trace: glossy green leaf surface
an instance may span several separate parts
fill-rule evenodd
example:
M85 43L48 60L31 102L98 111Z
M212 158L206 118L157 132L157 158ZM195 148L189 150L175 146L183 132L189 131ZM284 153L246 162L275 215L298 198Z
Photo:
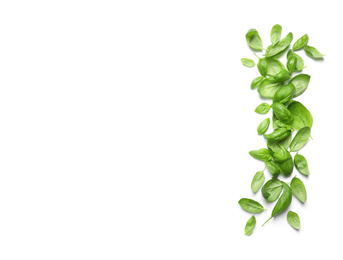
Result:
M268 113L268 112L270 109L270 105L266 103L262 103L256 107L255 112L259 114L264 114Z
M291 43L293 39L293 34L291 33L290 32L287 36L280 41L274 45L270 45L266 50L265 56L267 57L271 57L277 55L281 53L288 48Z
M272 153L272 156L276 163L277 162L283 162L290 158L291 158L291 154L290 153L285 147L281 146L278 146L281 148L277 151Z
M245 235L251 236L249 235L251 235L256 224L256 219L254 215L247 221L245 228Z
M261 76L257 76L259 77L254 78L252 82L250 87L252 90L257 88L265 78L266 77Z
M251 150L249 153L252 157L258 160L266 161L267 160L271 160L272 158L271 152L267 149L266 148L262 148L258 150Z
M307 44L309 40L309 38L307 34L304 35L297 40L294 44L292 50L293 48L293 51L299 50L305 47Z
M276 178L277 177L278 177L280 173L280 169L279 167L274 161L270 160L269 161L265 161L266 166L271 174L272 174L272 176Z
M265 180L265 176L263 171L258 171L254 176L251 183L251 188L254 193L256 193L260 188L263 184Z
M259 34L256 29L250 29L246 34L246 40L251 49L253 49L255 51L262 51L263 47L263 43L261 38Z
M295 70L297 62L297 58L293 55L287 60L287 69L291 75Z
M306 74L299 74L291 79L289 83L291 83L294 85L295 89L294 97L297 97L301 95L307 88L310 81L310 76Z
M272 28L271 30L270 37L272 44L274 44L274 45L279 42L281 38L282 28L279 24L275 24Z
M267 140L275 141L279 141L285 138L292 133L290 132L292 131L285 129L287 128L279 128L275 130L271 133L269 134L264 134L264 138Z
M318 60L323 58L326 55L321 54L316 48L309 46L305 46L304 49L307 55L313 59L314 59Z
M287 159L286 161L279 163L278 164L279 167L282 175L284 175L286 177L290 176L292 174L294 167L293 159L291 158Z
M260 213L264 211L266 211L265 210L262 205L258 202L254 200L246 198L243 198L239 200L239 204L242 208L243 209L248 212L253 213Z
M241 61L244 66L249 67L253 67L255 66L255 62L251 59L246 58L242 58Z
M295 177L294 177L291 182L291 188L292 192L297 199L303 203L305 203L307 199L307 195L305 187L303 183L299 178Z
M275 94L281 87L281 84L283 83L275 82L275 80L271 78L265 78L258 87L257 90L261 97L267 99L273 99L273 98Z
M284 104L276 102L274 102L271 107L272 107L274 113L279 120L284 123L289 125L292 124L293 120L293 116L289 110L288 110Z
M289 78L290 80L290 75L288 71L286 70L281 70L280 72L273 76L273 77L275 81L276 82L280 82L282 83L288 80Z
M270 124L270 120L271 119L267 118L265 119L258 125L257 130L258 135L262 135L263 134L268 130Z
M297 170L302 174L308 176L306 175L310 175L309 169L308 168L308 164L306 159L303 155L297 154L294 157L294 163Z
M307 126L307 127L311 128L313 124L313 118L311 114L304 105L299 102L295 101L294 101L290 103L287 108L291 113L292 114L294 119L292 125L296 130L298 130L302 128Z
M295 136L292 141L290 145L290 150L291 152L295 152L301 149L307 142L310 136L311 129L309 127L305 127L301 129L300 129Z
M304 62L302 58L291 50L289 50L287 54L287 59L290 59L292 56L296 58L296 63L294 71L298 72L302 71L302 70L304 67Z
M295 88L293 84L291 83L290 83L286 85L281 87L275 94L273 98L273 102L276 103L276 102L279 103L285 104L289 102L293 97L295 92Z
M300 219L298 215L294 212L293 211L289 211L287 215L287 220L290 225L297 230L299 230L301 225L300 223Z
M283 184L280 180L276 178L272 178L272 179L266 182L262 188L262 194L265 199L269 202L273 202L278 199L283 189Z

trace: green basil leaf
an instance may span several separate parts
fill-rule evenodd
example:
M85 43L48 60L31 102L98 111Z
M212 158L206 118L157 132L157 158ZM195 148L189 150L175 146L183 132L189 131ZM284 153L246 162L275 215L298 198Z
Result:
M265 56L268 57L274 56L281 53L287 49L291 43L293 39L293 35L294 34L290 33L288 35L276 44L274 45L268 46L268 48L266 50Z
M283 184L279 179L273 178L272 179L266 182L262 188L262 194L265 199L269 202L273 202L276 200L277 200L283 189Z
M251 183L251 188L254 193L256 193L260 188L263 184L265 180L265 176L263 171L258 171L254 176Z
M305 127L301 129L300 129L295 136L292 141L290 145L290 150L291 152L295 152L301 149L307 142L310 136L311 129L309 127Z
M278 163L278 165L280 169L282 174L286 177L290 176L292 174L294 166L292 158L290 158L285 161L280 163Z
M288 58L287 61L287 69L291 75L295 70L297 62L297 58L294 56L290 56L289 60Z
M283 139L279 141L278 142L279 145L285 147L287 149L288 149L292 140L292 134L289 135Z
M292 125L296 130L298 130L306 126L310 128L312 127L313 123L313 119L311 114L304 105L303 106L300 102L294 101L292 101L287 107L293 116L294 119Z
M270 109L270 105L266 103L262 103L256 107L255 112L259 114L264 114L268 113L268 112Z
M285 138L292 133L290 132L292 131L285 129L287 128L281 128L274 130L272 133L268 134L264 134L264 138L267 140L275 141L279 141Z
M260 60L264 59L266 63L266 75L273 77L281 71L286 69L284 65L277 59L272 57L270 58L263 58Z
M273 125L273 129L275 130L279 128L280 128L278 124L277 125L277 121L279 121L274 112L273 111L272 121Z
M307 195L305 187L303 183L299 178L295 177L294 177L291 182L291 188L292 192L301 202L305 203L307 198Z
M264 77L262 76L258 76L260 77L257 77L253 80L251 84L251 88L252 90L257 88L261 83L264 79Z
M266 166L274 178L278 177L280 173L280 170L278 166L274 161L270 160L271 161L265 161Z
M275 123L277 126L277 128L288 128L286 129L290 130L292 129L292 125L286 124L277 119L275 122Z
M305 46L304 49L307 55L313 59L319 60L317 59L321 59L326 55L321 54L316 48L309 46Z
M308 167L307 161L304 156L300 155L301 154L296 154L294 157L294 163L296 168L301 174L306 175L310 175L310 173Z
M270 124L270 120L271 119L267 118L265 119L258 125L257 130L258 135L262 135L263 134L268 130Z
M300 96L307 88L310 80L310 75L304 74L299 74L291 79L289 83L291 83L295 86L295 90L294 97Z
M281 103L276 102L271 105L274 113L279 120L284 123L288 125L292 124L293 120L293 116L289 110L287 109L285 105Z
M281 146L280 145L280 149L277 151L273 153L272 154L273 159L277 162L283 162L290 158L291 158L291 154L290 153L285 147Z
M294 228L298 230L300 229L300 219L298 215L294 212L293 211L289 211L287 215L287 220L290 225Z
M263 47L263 43L261 38L259 34L256 29L252 29L248 31L246 35L246 40L251 49L253 49L255 51L262 51Z
M295 88L293 84L291 83L288 84L280 88L275 94L273 98L273 102L276 103L276 102L284 104L288 103L293 97L295 92Z
M277 82L282 82L282 83L288 80L289 78L290 80L290 75L288 71L286 70L281 70L280 72L273 76L273 77L276 83Z
M271 160L272 158L271 152L267 149L266 148L262 148L258 150L251 150L249 153L253 158L264 161Z
M247 221L245 228L245 235L251 236L249 235L251 235L256 224L256 219L254 215Z
M294 71L299 72L304 68L304 62L302 58L291 50L289 50L287 54L287 59L290 59L292 56L296 58L296 63Z
M261 97L267 99L272 99L277 91L281 88L281 84L283 83L275 82L275 80L270 78L266 78L261 82L260 86L258 86L257 90Z
M278 152L280 150L280 146L277 141L273 141L269 140L267 142L267 146L274 154L274 152Z
M268 64L266 58L260 58L258 64L257 62L257 67L261 75L261 76L266 77L267 75L267 68Z
M262 205L258 202L251 199L245 198L241 198L238 203L245 211L252 213L260 213L266 210L267 209L264 209Z
M273 26L271 30L270 37L272 44L274 45L279 42L280 38L281 40L282 27L278 24L277 24Z
M249 67L253 67L255 66L255 62L251 59L246 58L242 58L241 61L244 66Z
M299 50L305 47L307 44L309 40L309 38L307 34L305 34L296 41L293 46L293 51Z

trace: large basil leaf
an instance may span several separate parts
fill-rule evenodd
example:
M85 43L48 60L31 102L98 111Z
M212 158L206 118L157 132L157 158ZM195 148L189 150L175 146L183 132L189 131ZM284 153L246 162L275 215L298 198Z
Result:
M305 203L307 198L307 195L305 187L303 183L299 178L295 177L294 177L291 182L291 188L292 192L301 202Z
M260 76L255 78L254 79L251 84L251 86L250 86L252 90L258 87L264 79L266 77Z
M266 50L265 56L267 57L271 57L281 53L288 48L291 43L293 39L293 34L291 33L290 32L287 36L277 43L278 44L268 46Z
M301 174L306 175L310 175L306 158L303 155L297 154L294 157L294 163L296 168Z
M251 183L251 188L254 193L256 193L263 184L265 180L265 176L263 171L258 171L254 176Z
M271 30L270 37L272 44L274 45L279 42L280 38L281 40L282 27L278 24L277 24L273 26Z
M293 117L291 113L286 107L284 104L276 102L274 102L271 107L272 107L274 113L279 120L286 124L290 125L293 121Z
M286 85L281 87L275 94L273 98L273 102L276 102L284 104L288 103L293 97L294 96L295 88L293 84L291 83L290 83Z
M259 34L256 29L252 29L248 31L246 35L246 40L251 49L253 49L255 51L262 51L263 47L263 43L261 38Z
M298 130L306 126L311 128L313 123L313 119L311 114L304 105L303 106L300 102L294 101L290 103L287 108L291 113L292 114L294 119L292 125L296 130Z
M294 166L292 158L290 158L285 161L280 163L278 163L278 165L280 169L282 174L286 177L290 176L292 174Z
M301 129L300 129L295 136L292 141L290 145L290 150L291 152L295 152L301 149L307 142L310 136L311 129L309 127L305 127Z
M255 112L259 114L264 114L268 113L268 112L270 109L270 105L266 103L262 103L255 108Z
M309 46L305 46L304 49L307 55L313 59L319 60L317 59L321 59L326 55L321 54L316 48Z
M278 146L281 148L277 151L272 153L272 156L275 161L280 163L285 161L290 158L291 158L291 154L290 153L285 147L281 146Z
M310 75L304 74L299 74L291 79L289 83L291 83L295 86L295 90L294 97L300 96L307 88L310 80Z
M280 174L280 170L278 166L274 161L270 160L271 161L265 161L266 166L271 174L272 174L272 176L276 178Z
M290 225L297 230L301 229L300 228L300 219L298 215L294 212L293 211L289 211L287 215L287 220Z
M269 160L273 159L272 158L271 152L267 149L266 148L262 148L258 150L253 150L248 153L253 157L253 158L264 161Z
M255 62L251 59L245 58L241 58L241 61L244 66L249 67L253 67L255 66Z
M270 124L270 120L271 119L267 118L265 119L258 125L257 130L258 135L262 135L263 134L268 130Z
M285 129L287 128L281 128L274 130L272 133L268 134L264 134L264 138L267 140L275 141L279 141L285 138L292 133L290 132L292 131Z
M258 202L251 199L245 198L241 198L238 203L245 211L252 213L260 213L266 210L267 209L264 209L262 205Z
M261 97L267 99L272 99L277 91L281 88L281 84L283 83L275 82L275 80L271 78L265 78L258 87L257 90Z
M269 202L273 202L278 199L278 198L281 193L283 188L283 184L279 179L273 178L272 179L266 182L262 188L262 194L265 199Z
M296 63L294 71L299 72L304 68L304 62L302 58L291 50L289 50L287 54L287 59L290 59L292 56L296 58Z
M245 235L251 236L249 235L251 235L256 224L256 219L254 215L247 221L245 228Z
M296 41L293 46L293 51L299 50L305 47L307 44L309 40L309 38L307 34L305 34Z

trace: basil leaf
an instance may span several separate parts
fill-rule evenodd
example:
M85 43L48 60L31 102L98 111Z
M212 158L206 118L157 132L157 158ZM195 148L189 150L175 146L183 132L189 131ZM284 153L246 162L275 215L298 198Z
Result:
M256 107L255 112L259 114L264 114L268 113L268 112L270 109L270 105L266 103L262 103Z
M273 77L276 83L277 82L284 82L288 80L289 78L290 80L290 75L288 71L286 70L281 70L280 72L273 76Z
M278 166L274 161L270 160L271 161L265 161L266 166L271 174L272 174L272 176L276 178L277 177L279 176L280 172L280 170Z
M280 38L281 38L282 28L279 24L277 24L273 26L271 30L270 37L272 44L274 45L279 42Z
M307 34L305 34L296 41L293 46L293 51L299 50L305 47L307 44L309 40L309 38Z
M291 154L290 153L285 147L281 146L280 145L280 149L272 154L273 159L277 162L283 162L290 158L291 158Z
M294 166L292 158L290 158L285 161L280 163L278 163L278 165L280 169L282 174L286 177L290 176L292 174Z
M290 150L291 152L295 152L301 149L307 142L310 136L311 129L308 127L304 127L299 130L293 139L290 145Z
M289 125L292 124L293 120L294 120L292 115L290 111L287 109L285 105L277 102L276 102L271 105L274 113L279 120L284 123Z
M274 56L281 53L288 48L291 43L293 39L293 35L294 34L290 33L288 35L276 44L274 45L268 46L266 50L265 56L268 57Z
M273 111L272 121L273 125L273 129L275 130L279 128L280 128L278 124L277 123L278 119Z
M279 141L283 139L292 133L290 132L292 131L285 129L287 128L281 128L274 130L272 133L268 134L264 134L264 138L267 140L275 141Z
M294 212L293 211L289 211L287 215L287 220L290 225L294 228L298 230L300 229L300 219L298 215Z
M257 89L258 92L262 98L271 99L273 98L276 92L280 89L281 85L282 84L274 81L276 80L269 78L266 79L265 78Z
M269 160L273 159L272 158L271 152L269 150L265 148L262 148L258 150L251 150L249 153L253 158L264 161Z
M287 107L293 116L294 119L292 125L296 130L298 130L306 126L311 128L313 124L313 119L311 114L304 105L299 102L295 101L292 101Z
M253 67L255 66L255 62L251 59L246 58L242 58L241 61L244 66L249 67Z
M263 225L267 223L270 219L280 214L284 211L290 206L292 199L292 192L288 185L286 183L282 182L283 186L283 192L273 209L271 216Z
M292 192L301 202L305 203L307 198L307 195L305 187L303 183L299 178L295 177L292 180L290 185L291 185Z
M297 58L294 56L290 56L290 57L287 61L287 69L291 75L293 73L296 67L297 62Z
M293 97L294 96L295 88L293 84L291 83L288 84L280 88L275 94L273 98L273 102L276 103L276 102L284 104L288 103Z
M269 140L268 142L267 140L267 146L274 154L274 152L278 152L280 150L280 146L277 141L273 141Z
M310 80L310 76L306 74L299 74L291 79L289 83L291 83L295 86L295 90L294 97L300 96L307 88Z
M290 130L292 129L292 125L289 125L284 123L277 119L275 122L275 123L277 126L277 128L287 128L285 129Z
M246 35L246 40L251 49L253 49L255 51L262 51L263 47L263 43L261 38L259 34L256 29L252 29L248 31Z
M294 157L294 163L296 168L301 174L306 175L310 175L310 173L308 167L307 161L304 156L300 155L301 154L296 154Z
M254 176L251 183L251 188L254 193L256 193L263 184L265 180L265 176L263 171L258 171Z
M307 55L313 59L321 59L326 55L321 54L316 48L309 46L305 46L304 49Z
M265 199L269 202L273 202L276 200L277 200L283 189L283 184L279 179L273 178L272 179L266 182L262 188L262 194Z
M245 228L245 235L251 236L249 235L251 235L256 224L256 219L254 215L247 221Z
M252 90L258 87L264 79L264 77L262 76L258 76L260 77L257 77L252 81L251 86L250 86Z
M299 72L304 68L304 62L302 58L291 50L289 50L287 54L287 59L290 59L292 56L296 58L296 62L295 69L294 71Z
M285 70L287 69L285 67L278 59L274 58L270 57L272 58L261 58L265 60L266 64L266 70L267 68L266 75L267 75L272 77L279 73L280 71Z
M238 203L245 211L252 213L260 213L266 210L267 209L264 209L262 205L258 202L251 199L245 198L241 198Z
M285 147L287 149L288 149L292 140L292 134L289 135L283 139L279 141L278 142L279 145ZM289 130L288 127L287 129Z
M266 77L267 75L267 66L268 66L266 58L260 58L258 64L257 62L257 67L261 75L261 76Z
M270 124L270 120L271 119L267 118L265 119L258 125L257 130L258 135L262 135L263 134L268 130Z

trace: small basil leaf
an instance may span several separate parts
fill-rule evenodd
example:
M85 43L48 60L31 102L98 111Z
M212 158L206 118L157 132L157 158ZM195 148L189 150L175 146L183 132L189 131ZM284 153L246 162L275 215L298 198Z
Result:
M251 188L254 193L256 193L260 188L263 184L265 180L265 176L263 171L258 171L254 176L251 183Z
M309 46L305 46L304 49L307 55L313 59L321 59L326 55L321 54L316 48Z
M277 24L273 26L271 30L270 37L272 44L274 45L279 42L280 38L281 40L282 27L278 24Z
M262 103L256 107L255 112L259 114L264 114L268 113L268 112L270 109L270 105L266 103Z
M272 158L271 152L267 149L266 148L262 148L258 150L251 150L249 153L252 157L259 160L266 161L271 160Z
M266 50L265 56L268 57L274 56L281 53L288 48L291 43L293 39L293 35L294 34L290 33L288 35L276 44L274 45L268 46L268 48Z
M278 166L274 161L270 160L271 161L265 161L266 166L274 178L278 177L280 173L280 170Z
M291 56L287 61L287 69L291 75L293 73L296 67L297 62L297 58L295 56Z
M300 219L298 215L294 212L293 211L289 211L287 215L287 220L290 225L294 228L298 230L300 229Z
M289 110L287 109L285 105L277 102L276 102L271 105L272 108L274 113L279 120L284 123L289 125L292 124L293 120L293 116Z
M299 72L304 68L304 62L302 58L291 50L289 50L287 54L287 59L290 59L292 56L296 58L296 63L294 71Z
M272 154L273 159L277 162L283 162L290 158L291 158L291 154L290 153L285 147L281 146L280 145L280 149Z
M238 203L245 211L252 213L260 213L266 210L267 209L264 209L262 205L258 202L251 199L245 198L241 198Z
M260 77L257 77L252 81L251 86L250 86L252 90L257 88L261 83L264 79L264 77L262 76L258 76Z
M255 62L251 59L246 58L242 58L241 61L244 66L249 67L253 67L255 66Z
M273 178L272 179L266 182L262 188L262 194L265 199L269 202L273 202L276 200L277 200L283 189L283 184L279 179Z
M292 158L290 158L285 161L280 163L278 163L278 165L280 169L282 174L286 177L290 176L292 174L294 166Z
M301 202L305 203L307 198L307 195L305 187L303 183L299 178L295 177L294 177L291 182L291 188L292 192Z
M281 83L277 82L275 82L275 80L271 78L266 78L261 82L260 86L258 86L257 90L261 97L267 99L272 99L277 91L281 88Z
M263 47L263 43L261 38L259 34L256 29L252 29L248 31L246 35L246 40L251 49L253 49L255 51L262 51Z
M284 82L288 80L289 78L290 80L290 75L288 71L286 70L281 70L280 72L273 76L273 77L276 83L277 82Z
M267 140L275 141L279 141L285 138L292 133L290 132L292 131L285 129L287 128L281 128L274 130L272 133L268 134L264 134L264 138Z
M266 77L267 75L267 66L268 66L266 58L260 58L258 64L257 62L257 67L261 75L261 76Z
M309 40L309 38L307 34L305 34L296 41L293 46L293 51L299 50L305 47L307 44Z
M290 145L290 150L291 152L295 152L301 149L307 142L310 136L311 129L309 127L305 127L301 129L300 129L295 136L292 141Z
M293 97L294 96L295 88L293 84L291 83L288 84L280 88L275 94L273 98L273 102L276 102L284 104L288 103Z
M270 124L270 120L271 119L267 118L265 119L258 125L257 130L258 135L262 135L263 134L268 130Z
M245 235L251 236L249 235L251 235L256 224L256 219L254 215L247 221L245 228Z
M313 119L311 114L304 105L299 102L295 101L294 101L290 103L287 108L291 113L292 114L294 119L292 125L296 130L298 130L306 126L311 128L313 124Z
M299 74L291 79L289 83L291 83L295 86L295 90L294 97L300 96L307 88L310 80L310 75L304 74Z
M305 157L299 154L296 154L294 157L294 163L296 168L301 174L306 175L310 175L310 173L308 167L307 161Z

